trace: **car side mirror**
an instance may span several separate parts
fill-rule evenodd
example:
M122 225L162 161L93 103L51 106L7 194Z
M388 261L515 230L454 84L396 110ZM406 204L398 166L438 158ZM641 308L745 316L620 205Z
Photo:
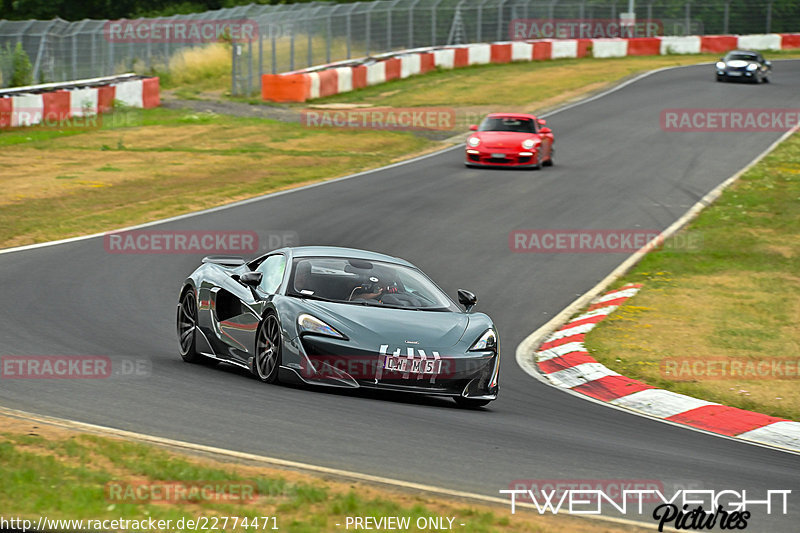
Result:
M547 123L545 119L538 119L538 123L543 126Z
M552 131L551 129L547 127L544 127L540 129L539 133L543 134L547 134L552 133Z
M458 300L460 304L464 306L466 311L469 312L477 303L477 296L473 293L467 290L463 289L458 289Z
M478 126L476 125L470 125L469 128L470 131L476 131L478 130Z
M239 276L237 281L243 285L252 288L258 287L262 281L263 273L255 271L253 272L247 272Z
M764 64L769 67L770 65L771 67L771 62L767 60L765 60Z

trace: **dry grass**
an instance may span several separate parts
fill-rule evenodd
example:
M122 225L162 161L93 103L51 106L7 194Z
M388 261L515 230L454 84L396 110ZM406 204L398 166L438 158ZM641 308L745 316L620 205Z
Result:
M178 85L185 85L201 88L210 88L219 86L230 87L232 54L230 45L223 43L214 43L209 46L189 48L178 51L169 60L170 83Z
M466 526L457 528L467 532L509 532L550 533L568 531L576 533L623 533L643 530L565 516L540 515L520 508L513 516L508 506L478 504L432 497L424 493L405 491L290 470L217 461L111 438L85 434L56 426L0 415L0 471L6 481L0 489L4 510L14 515L36 520L43 513L49 518L90 519L120 518L139 519L147 517L176 520L182 517L211 516L276 516L280 529L311 532L337 530L346 516L435 516L452 517ZM120 504L106 501L105 484L111 481L121 483L156 483L174 480L215 480L222 483L255 483L257 497L254 502L243 505L209 502ZM50 498L41 499L46 492Z
M151 109L143 113L140 126L115 129L101 129L73 135L52 136L53 132L33 128L0 135L0 165L4 170L0 177L3 194L0 199L0 247L15 246L105 230L214 206L305 183L328 179L376 166L429 148L436 143L405 133L357 130L337 131L311 128L259 119L249 119Z

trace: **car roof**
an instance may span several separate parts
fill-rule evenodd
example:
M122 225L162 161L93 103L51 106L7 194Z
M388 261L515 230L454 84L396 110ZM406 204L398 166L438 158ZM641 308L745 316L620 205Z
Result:
M328 246L303 246L299 247L293 247L288 249L293 257L341 257L357 259L381 261L409 266L416 268L414 265L403 259L375 252L352 248Z
M531 114L525 113L492 113L487 116L493 118L515 118L536 119L537 117Z
M749 50L744 50L739 49L735 50L731 50L726 54L730 54L739 53L744 54L759 55L759 53L755 51Z

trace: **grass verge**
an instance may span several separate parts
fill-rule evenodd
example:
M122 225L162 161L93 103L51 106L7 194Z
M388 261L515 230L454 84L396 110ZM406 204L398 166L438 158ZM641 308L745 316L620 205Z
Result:
M10 247L102 231L202 209L274 191L357 172L435 149L442 144L412 133L314 128L257 118L234 117L174 110L161 109L144 111L124 111L103 117L99 128L53 128L35 127L0 132L0 188L0 247ZM358 104L405 107L420 106L448 106L456 109L457 133L490 111L547 109L604 88L625 77L651 69L713 60L716 56L666 56L569 60L478 66L426 74L320 100L313 104ZM188 51L174 60L182 65L173 78L203 88L214 87L227 57L223 45ZM773 57L799 57L800 52L769 55Z
M562 516L541 516L523 509L511 516L509 508L435 499L420 493L404 492L275 468L229 463L177 453L152 446L72 431L57 427L0 415L0 479L0 500L5 518L18 517L37 522L43 516L50 520L84 520L84 530L109 528L85 526L89 520L170 520L170 526L156 529L163 531L194 530L190 526L178 527L179 521L205 519L208 526L217 525L216 530L233 531L281 530L303 533L345 530L346 517L408 517L413 525L425 518L453 518L454 528L469 533L498 532L527 532L544 533L568 531L576 533L640 531L636 529ZM231 493L253 494L243 502L223 501L214 496L222 491L187 491L187 496L156 501L170 483L228 488ZM439 531L436 527L411 528L415 531ZM238 517L236 528L233 517Z
M745 174L684 230L702 237L702 246L698 251L664 250L650 254L617 284L633 282L645 283L642 291L587 335L586 343L595 359L617 372L672 391L744 409L800 421L800 233L800 134L794 134ZM785 360L785 365L777 368L771 364L774 358ZM721 364L729 360L728 372Z
M717 54L691 55L639 56L603 59L588 58L473 66L457 69L439 69L429 73L316 100L312 103L354 103L401 107L425 106L486 107L499 111L541 108L543 103L572 97L587 87L598 89L623 78L654 69L716 61L720 58ZM786 51L767 54L772 58L800 58L800 51ZM714 79L709 65L708 80Z
M9 247L102 231L215 206L274 191L344 175L374 167L438 146L435 142L404 132L322 129L262 119L160 109L121 112L103 117L103 126L93 129L54 130L39 126L0 133L0 188L0 247Z

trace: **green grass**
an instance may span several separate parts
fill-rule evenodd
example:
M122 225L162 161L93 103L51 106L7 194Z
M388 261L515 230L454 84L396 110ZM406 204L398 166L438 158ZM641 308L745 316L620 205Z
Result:
M568 530L580 533L623 530L563 517L543 517L523 511L511 516L508 510L460 503L427 501L420 496L394 492L349 482L315 478L308 475L260 467L226 464L170 452L148 445L58 430L56 435L25 434L18 430L0 433L0 503L6 515L30 519L35 523L40 518L75 520L146 519L179 521L203 516L220 521L225 517L256 518L273 515L280 530L313 533L342 529L346 516L392 516L409 517L413 525L421 517L454 517L459 530L469 533L510 532L548 533ZM166 482L212 482L254 486L255 501L223 502L198 495L179 502L157 502L114 499L108 486L135 483L160 485ZM234 531L232 520L225 531ZM427 527L417 531L437 531ZM249 531L241 526L236 531Z
M702 236L703 246L697 251L665 250L647 255L635 269L619 281L617 285L633 282L645 283L639 294L587 335L587 346L598 360L615 371L662 388L724 404L800 421L800 377L775 376L770 379L707 379L697 375L691 380L677 379L661 371L660 362L665 358L706 358L723 357L752 362L774 358L788 358L797 364L800 351L800 210L800 134L794 134L745 174L685 230Z

